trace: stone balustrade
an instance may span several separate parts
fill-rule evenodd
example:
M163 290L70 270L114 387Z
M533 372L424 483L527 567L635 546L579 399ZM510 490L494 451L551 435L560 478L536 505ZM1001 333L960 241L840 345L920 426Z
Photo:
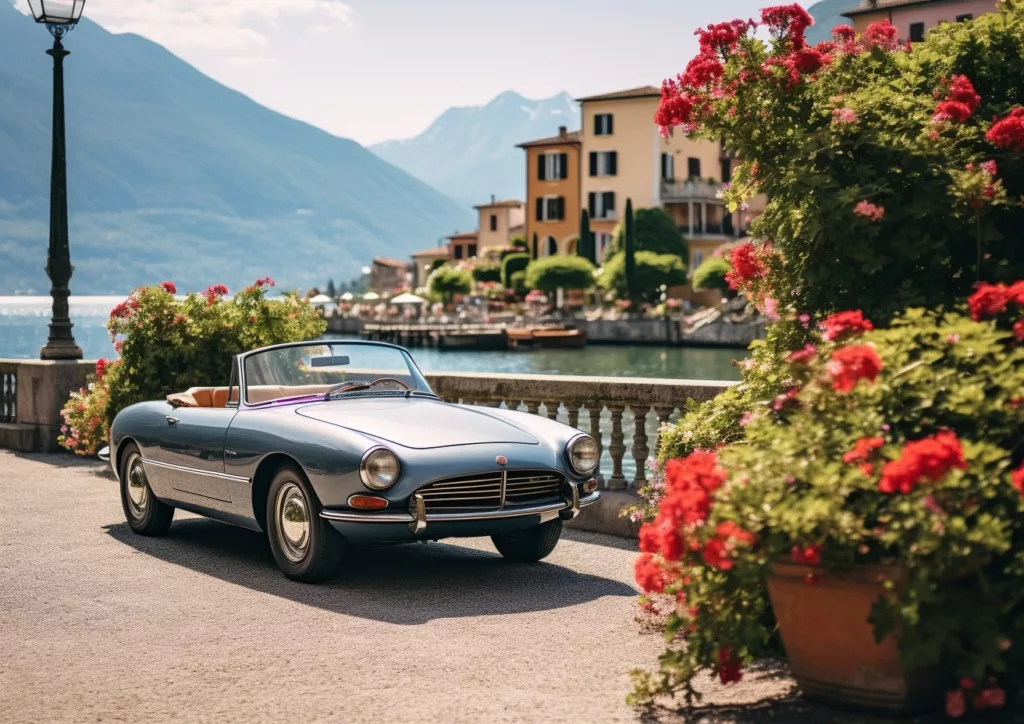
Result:
M533 414L543 414L590 433L597 441L603 452L603 469L599 472L606 488L621 489L642 484L646 478L646 461L657 448L657 441L648 434L653 421L657 427L667 422L690 399L704 401L713 398L733 383L725 381L714 381L550 375L462 373L426 373L427 381L442 398L449 401L525 410ZM627 451L632 459L632 478L627 478L624 462Z
M521 409L562 421L587 432L597 440L603 453L600 477L608 489L622 489L645 482L645 461L657 450L656 428L668 421L690 399L709 400L734 383L715 381L549 375L465 373L426 373L431 387L446 401ZM88 373L95 369L94 361L54 362L31 360L0 360L0 447L28 452L57 450L56 438L61 424L59 412L71 392L83 386Z

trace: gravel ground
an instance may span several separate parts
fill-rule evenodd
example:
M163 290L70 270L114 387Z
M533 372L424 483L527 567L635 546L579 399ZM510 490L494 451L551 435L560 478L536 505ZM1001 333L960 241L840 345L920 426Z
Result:
M545 563L530 565L505 562L485 539L349 549L346 568L335 581L313 586L290 582L277 571L264 536L180 512L167 538L136 537L124 522L114 478L103 464L64 456L0 454L0 722L168 721L537 722L701 721L706 722L875 722L810 706L791 694L792 683L782 666L766 664L729 689L705 681L708 697L701 709L678 712L667 706L641 715L624 705L630 668L653 665L663 645L659 635L641 633L633 619L632 542L569 530Z

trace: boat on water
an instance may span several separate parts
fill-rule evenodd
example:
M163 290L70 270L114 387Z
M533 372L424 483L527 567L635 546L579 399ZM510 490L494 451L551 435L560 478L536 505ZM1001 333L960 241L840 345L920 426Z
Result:
M505 329L499 330L475 331L449 331L438 335L438 348L442 350L507 350L510 346L509 338Z
M576 329L556 328L525 328L508 330L509 349L576 349L585 347L587 338L585 331Z

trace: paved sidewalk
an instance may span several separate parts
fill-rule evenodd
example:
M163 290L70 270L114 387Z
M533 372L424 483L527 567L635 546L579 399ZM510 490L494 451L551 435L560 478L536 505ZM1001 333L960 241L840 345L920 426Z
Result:
M159 540L133 535L124 522L115 481L103 464L68 457L0 453L0 722L169 721L248 722L636 722L641 717L625 705L631 667L654 665L663 645L660 635L640 633L635 621L632 542L571 530L546 562L532 566L500 559L487 539L349 549L348 567L336 580L315 587L291 582L277 571L264 536L179 512L169 535ZM785 697L792 684L781 667L768 667L726 690L708 681L709 706L684 717L664 709L643 718L667 721L744 722L775 721L862 722Z

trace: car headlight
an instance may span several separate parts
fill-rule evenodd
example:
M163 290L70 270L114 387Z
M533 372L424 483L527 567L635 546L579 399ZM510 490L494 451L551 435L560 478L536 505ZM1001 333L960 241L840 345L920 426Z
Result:
M571 440L567 447L568 459L573 470L582 475L588 475L594 472L598 466L600 458L600 451L597 443L590 435L580 434Z
M383 490L393 485L398 478L400 471L400 464L398 458L389 450L385 448L375 448L364 455L360 468L360 477L365 486L374 490Z

